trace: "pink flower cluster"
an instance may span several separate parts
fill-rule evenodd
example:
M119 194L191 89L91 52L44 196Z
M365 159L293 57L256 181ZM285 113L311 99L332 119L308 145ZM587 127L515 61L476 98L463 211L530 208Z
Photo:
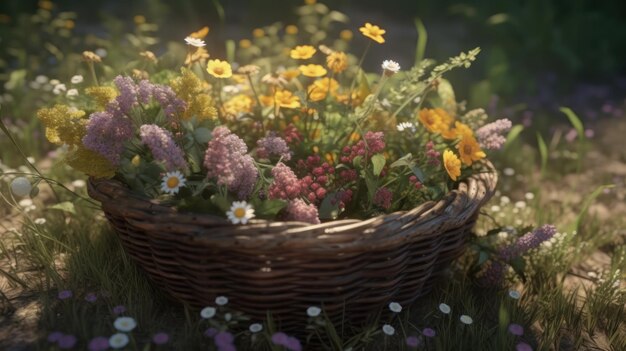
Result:
M430 141L425 145L426 149L426 155L429 164L435 167L439 167L441 160L440 162L441 153L434 148L434 144L433 141Z
M217 178L218 184L227 186L229 190L237 193L240 199L245 199L253 192L258 176L258 171L255 165L254 160L251 156L246 154L248 150L244 141L236 135L232 133L227 127L219 126L214 129L212 133L213 139L208 143L208 147L204 159L204 165L207 169L207 174L208 178Z
M297 198L301 192L300 182L294 172L287 166L280 161L272 170L273 181L268 190L268 195L270 199L281 199L288 200Z
M322 163L320 155L313 155L307 157L306 161L302 160L298 160L298 168L307 173L301 180L302 195L312 203L319 203L324 199L327 193L326 187L330 184L331 178L334 174L335 170L331 165L326 162Z
M258 156L262 158L267 159L272 155L281 157L283 160L288 161L291 159L291 152L288 146L286 141L282 138L275 135L270 135L257 141L257 152Z
M142 125L140 128L140 135L142 143L149 147L155 160L163 163L167 171L187 169L188 165L184 157L184 153L174 141L171 132L151 123L150 125Z
M307 204L304 200L297 198L289 202L286 208L287 220L295 221L299 221L314 224L318 224L320 223L318 210L316 206L312 204Z
M373 201L374 204L386 210L390 208L391 207L393 194L388 188L384 187L382 187L377 190L374 196Z
M502 135L507 132L511 129L512 125L511 121L507 119L499 119L491 123L487 124L480 128L476 131L476 135L481 147L487 149L491 150L495 150L499 149L503 146L507 139Z
M358 141L354 146L345 146L342 151L341 162L345 164L351 165L353 161L357 156L361 156L367 160L374 154L382 152L385 149L384 132L374 132L368 131L365 135L363 140Z
M283 136L285 140L288 144L292 144L301 142L302 140L302 136L295 125L291 123L284 129Z

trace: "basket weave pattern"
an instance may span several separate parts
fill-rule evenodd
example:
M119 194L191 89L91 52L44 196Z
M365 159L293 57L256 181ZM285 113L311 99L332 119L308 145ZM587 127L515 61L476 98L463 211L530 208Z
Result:
M232 307L256 319L264 319L268 310L286 327L306 319L306 308L312 305L322 305L331 318L344 316L357 320L365 318L392 300L406 306L429 291L437 277L463 250L480 208L493 194L498 176L490 163L486 165L490 172L479 173L465 180L438 202L427 202L410 211L392 213L363 221L346 219L314 225L296 222L277 222L254 220L247 225L234 226L224 218L201 214L178 213L175 209L131 193L121 182L90 179L88 186L89 196L101 202L104 213L118 234L126 251L148 274L158 287L176 299L196 307L213 306L215 297L221 295L229 297Z

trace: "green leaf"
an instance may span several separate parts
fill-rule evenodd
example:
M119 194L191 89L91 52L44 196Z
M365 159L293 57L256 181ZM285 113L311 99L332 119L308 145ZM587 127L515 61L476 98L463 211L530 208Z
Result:
M383 169L386 163L386 160L383 154L376 154L372 156L371 160L373 167L373 173L375 176L379 176Z
M408 153L397 160L390 165L390 168L402 167L403 166L410 167L412 164L412 154L410 153Z
M48 209L60 210L61 211L76 214L75 205L71 202L63 202L50 206L48 206Z
M479 266L486 262L489 257L489 253L484 251L480 251L479 256L479 257L477 265Z
M356 168L360 168L363 157L361 156L356 156L353 160L353 166Z
M272 200L259 201L254 203L253 204L256 216L260 218L272 219L276 217L276 216L281 210L287 206L287 202L283 200L276 199Z
M584 129L582 121L578 118L578 117L570 108L566 107L562 107L561 106L560 111L565 114L568 118L573 127L575 128L578 133L578 138L580 139L584 138Z
M421 183L425 183L427 179L422 170L417 166L412 166L411 169L413 173L418 179Z
M520 124L516 124L518 125L513 126L507 135L506 140L504 147L505 149L515 141L519 136L524 129L524 126Z
M326 195L326 196L320 205L319 210L319 218L323 220L327 219L332 220L336 219L340 213L339 205L339 201L337 199L337 193L333 192Z
M203 127L201 127L194 130L193 134L194 138L198 143L202 144L207 143L212 139L212 135L211 131L207 128Z
M576 230L577 232L580 228L580 225L583 218L586 214L589 208L593 202L598 196L602 194L605 189L613 188L616 185L612 184L607 185L603 185L599 186L589 195L584 199L583 206L577 216L571 230Z
M545 173L546 168L548 159L548 148L543 138L540 133L537 133L537 137L539 150L541 159L541 174L544 175Z
M427 43L428 37L426 29L421 19L416 17L415 21L415 25L417 30L418 36L416 48L415 61L416 67L424 58L425 48Z
M231 201L226 197L218 194L213 194L210 199L212 203L225 213L230 210L231 205Z
M521 277L524 282L525 280L525 275L524 273L526 264L524 259L520 256L513 258L509 263L515 272L517 274Z

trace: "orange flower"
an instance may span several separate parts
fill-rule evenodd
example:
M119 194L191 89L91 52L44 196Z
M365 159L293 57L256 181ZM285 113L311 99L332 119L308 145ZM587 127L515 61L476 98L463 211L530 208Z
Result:
M466 136L473 136L473 132L471 128L467 125L461 122L457 121L455 123L455 127L454 129L458 137L462 138Z
M463 137L457 146L456 146L459 152L461 160L465 165L469 166L475 161L477 161L486 157L486 154L481 150L479 145L475 138L471 136Z
M209 32L209 28L208 26L204 26L204 27L197 31L190 34L189 33L189 37L190 37L198 39L203 39L207 36Z
M340 73L345 70L346 70L347 66L347 55L342 52L333 52L327 56L326 60L328 68L335 73Z
M386 31L375 25L373 25L369 23L365 23L365 25L364 26L359 28L359 29L363 35L371 39L380 44L384 43L385 40L382 35L386 33Z
M294 25L287 25L285 28L285 32L290 35L294 35L298 33L298 27Z
M442 117L438 114L432 109L427 109L425 108L421 110L418 115L418 118L420 122L425 128L431 132L436 132L436 131L442 123Z
M315 54L316 50L313 46L307 45L303 45L301 46L297 46L293 49L290 52L290 57L294 59L309 59Z
M452 180L455 182L461 173L461 162L457 156L449 149L444 151L443 156L443 161L444 167Z
M299 66L299 69L301 73L305 76L310 77L320 77L326 75L327 71L325 68L320 65L314 64L309 64L307 65L303 65Z
M275 93L274 100L275 98L275 104L283 108L297 108L301 107L299 98L291 93L290 91L286 90L280 90Z
M209 60L207 66L207 72L213 76L217 78L230 78L232 75L232 70L231 66L228 62L219 60L218 58L214 60Z

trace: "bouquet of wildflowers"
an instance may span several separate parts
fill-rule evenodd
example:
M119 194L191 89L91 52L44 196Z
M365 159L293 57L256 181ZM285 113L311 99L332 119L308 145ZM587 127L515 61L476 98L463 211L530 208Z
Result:
M41 109L38 114L50 142L67 146L66 163L94 178L116 178L137 193L169 203L183 211L203 212L227 218L234 224L245 224L253 218L318 223L339 218L365 218L394 211L408 210L426 201L438 199L463 178L481 170L485 149L498 149L505 140L502 135L512 126L507 119L485 124L486 116L483 110L466 111L456 102L452 87L442 76L451 69L470 66L480 49L475 49L436 66L432 60L422 60L414 67L403 70L397 62L385 59L379 72L365 73L361 67L365 54L358 58L346 52L352 33L344 29L336 40L331 40L329 30L300 31L298 26L275 25L254 30L252 40L243 39L228 61L211 57L204 41L209 31L206 27L186 38L187 55L179 57L179 66L166 68L159 64L159 58L150 51L138 52L145 64L132 70L132 75L120 74L110 81L95 76L101 59L91 51L83 53L95 84L52 107ZM368 41L366 52L385 43L385 30L366 22L359 30L363 40ZM311 23L328 23L325 18L342 18L319 3L301 8L301 15L319 19Z

